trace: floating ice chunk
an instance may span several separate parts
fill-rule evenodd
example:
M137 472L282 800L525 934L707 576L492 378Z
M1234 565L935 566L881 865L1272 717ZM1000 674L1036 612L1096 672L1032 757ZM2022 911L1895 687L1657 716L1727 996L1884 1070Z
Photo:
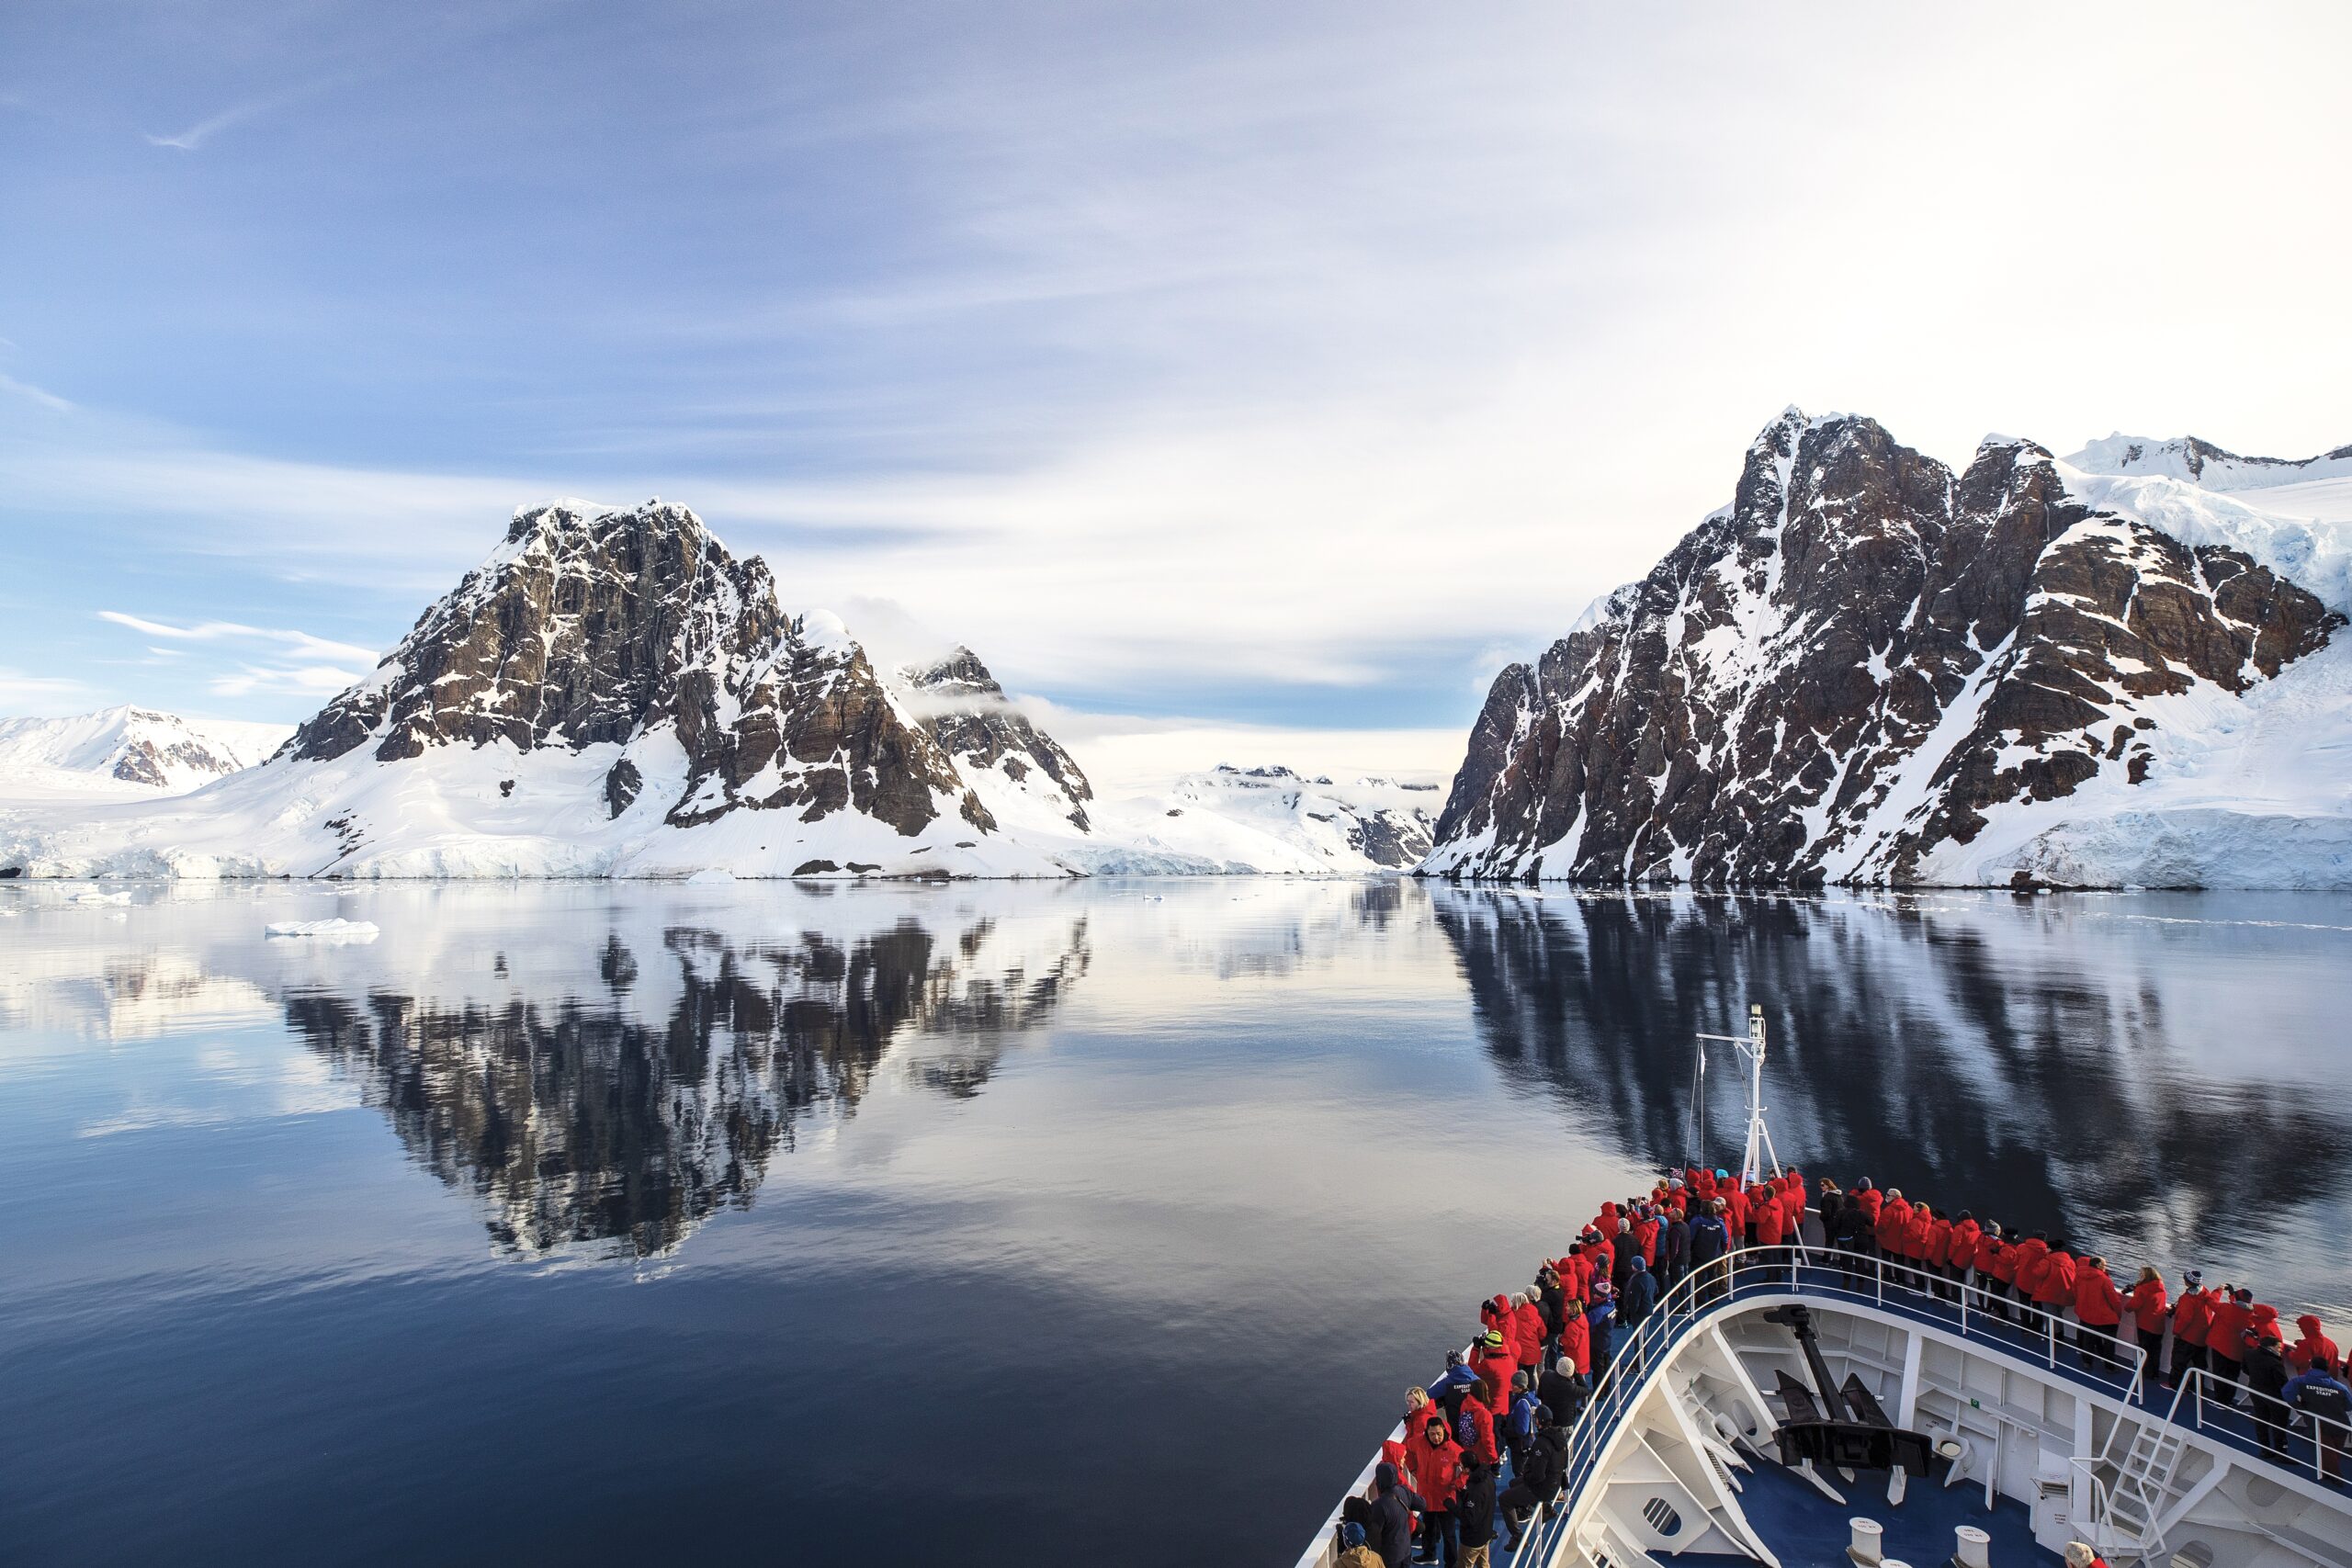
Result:
M86 892L75 895L72 901L77 904L93 905L127 905L132 902L132 895L126 890L112 893Z
M277 922L266 925L266 936L272 938L316 938L344 942L373 942L379 934L379 929L372 922L349 920L338 918L320 920Z
M722 868L707 868L696 872L684 880L690 885L730 884L736 880L730 872Z

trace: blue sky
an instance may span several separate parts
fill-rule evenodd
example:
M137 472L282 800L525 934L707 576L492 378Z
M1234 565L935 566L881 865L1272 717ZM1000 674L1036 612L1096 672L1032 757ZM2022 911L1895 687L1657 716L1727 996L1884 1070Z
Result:
M127 699L229 717L300 718L495 542L514 505L551 495L686 501L733 547L766 555L791 606L828 605L885 644L960 638L1079 734L1233 732L1311 754L1314 730L1377 735L1442 768L1499 662L1535 649L1727 496L1746 442L1783 404L1860 410L1951 460L1998 428L2065 448L2117 427L2295 457L2352 440L2342 291L2350 13L2338 6L2181 9L1382 5L342 5L334 3L0 7L0 712L71 711Z

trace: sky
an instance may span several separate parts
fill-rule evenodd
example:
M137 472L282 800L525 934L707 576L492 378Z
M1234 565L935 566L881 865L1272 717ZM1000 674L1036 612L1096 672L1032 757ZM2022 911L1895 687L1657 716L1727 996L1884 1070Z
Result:
M1224 761L1446 775L1493 674L1563 633L1591 597L1639 575L1732 490L1747 444L1785 405L1862 412L1949 462L1996 430L2065 450L2117 429L2293 457L2352 442L2348 267L2352 7L1848 5L971 4L126 4L0 6L0 713L66 713L126 700L219 717L299 720L353 678L498 540L514 507L552 496L686 502L730 547L767 558L788 608L830 607L876 640L964 641L1114 783Z

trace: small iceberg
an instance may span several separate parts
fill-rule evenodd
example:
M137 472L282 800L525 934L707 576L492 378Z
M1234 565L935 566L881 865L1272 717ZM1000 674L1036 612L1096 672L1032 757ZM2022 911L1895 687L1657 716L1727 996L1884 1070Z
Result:
M320 920L277 922L267 924L265 929L266 936L271 938L316 938L342 942L372 942L379 934L379 929L372 922L348 920L338 918Z
M110 893L86 892L74 896L72 902L84 905L128 905L132 902L132 894L127 891L119 891Z

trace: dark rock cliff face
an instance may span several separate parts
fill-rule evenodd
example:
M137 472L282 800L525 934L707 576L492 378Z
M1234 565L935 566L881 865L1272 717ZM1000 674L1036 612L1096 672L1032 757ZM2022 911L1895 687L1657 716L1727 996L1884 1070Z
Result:
M2002 802L2059 798L2109 766L2136 781L2146 770L2144 700L2208 684L2234 694L2324 645L2343 617L2235 550L2190 547L2133 519L2093 512L2069 498L2046 451L2028 442L1989 442L1962 474L1905 447L1867 418L1809 419L1791 410L1750 447L1732 505L1703 521L1644 581L1620 590L1532 667L1516 664L1498 676L1477 721L1424 869L1459 876L1809 886L1833 881L1912 883L1939 844L1969 842Z
M904 670L903 678L914 694L914 707L925 728L951 758L967 769L1001 771L1016 784L1027 784L1033 771L1057 786L1068 801L1067 819L1081 833L1092 829L1083 804L1094 798L1091 784L1069 753L1010 705L1001 685L971 650L959 647L945 659Z
M852 808L914 835L939 817L944 800L979 831L995 826L930 734L897 708L861 650L836 624L784 616L764 563L734 558L685 507L653 502L624 512L597 512L560 504L518 512L501 550L428 610L369 680L332 702L296 733L287 749L295 759L331 760L366 747L384 763L416 758L437 747L507 742L519 750L630 743L667 728L687 758L684 789L664 807L673 825L704 823L736 808L790 810L806 822ZM639 764L624 756L606 775L604 795L614 817L633 806L644 784Z

